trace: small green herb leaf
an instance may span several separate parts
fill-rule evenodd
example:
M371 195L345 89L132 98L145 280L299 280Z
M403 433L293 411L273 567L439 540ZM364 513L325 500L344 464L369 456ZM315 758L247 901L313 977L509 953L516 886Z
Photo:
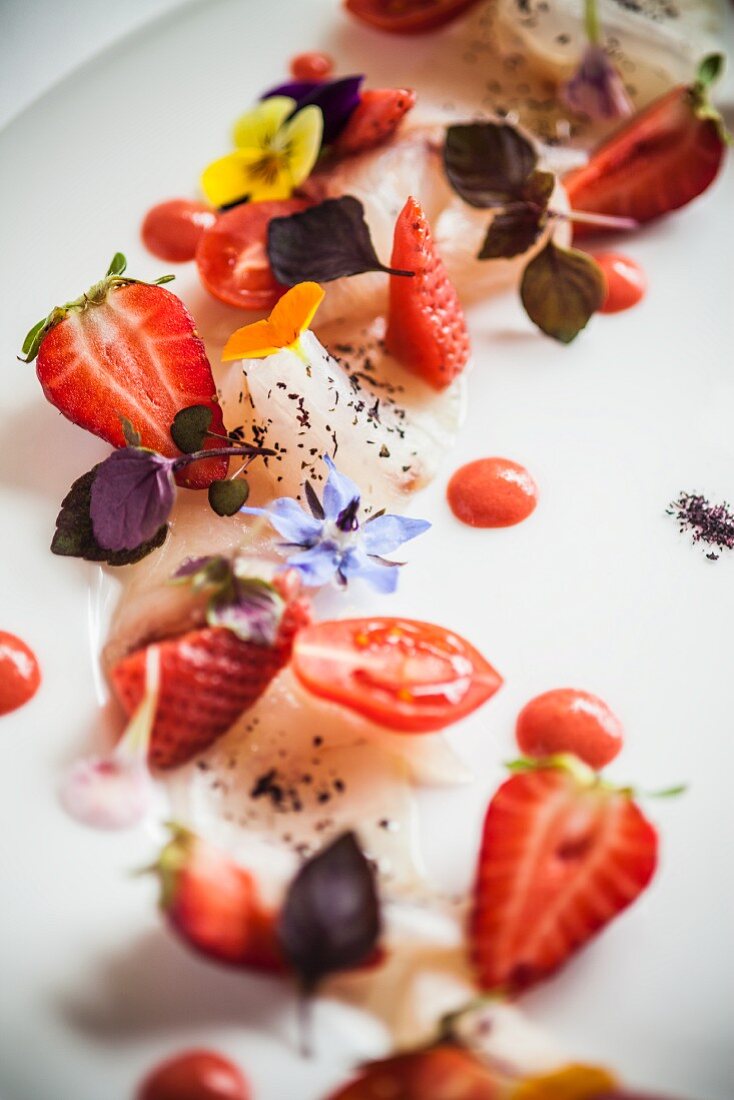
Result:
M510 258L525 252L534 244L543 228L546 218L545 213L539 213L534 204L520 203L509 207L497 213L490 224L483 244L477 258L481 260L504 258Z
M141 436L130 420L124 416L120 416L123 435L128 446L133 447L139 447L141 443Z
M563 343L570 343L585 326L592 315L603 303L606 291L604 276L596 262L588 254L572 249L562 248L550 242L532 259L525 269L520 288L522 302L529 317L542 331Z
M380 908L374 873L351 831L339 837L302 866L290 885L279 918L278 937L285 955L300 978L304 992L311 993L323 978L333 973L356 966L366 960L376 948L381 930Z
M714 83L718 81L723 73L726 63L724 54L719 53L707 55L703 58L698 67L696 74L696 85L704 89L710 88Z
M304 211L287 217L273 218L268 226L268 255L275 278L286 287L302 281L328 282L341 277L356 275L371 271L380 271L398 275L412 276L413 272L393 269L382 264L376 254L365 218L362 203L353 196L346 195L336 199L329 199Z
M176 415L170 428L170 433L174 443L184 454L191 454L202 449L209 428L212 420L212 410L205 405L194 405L179 411Z
M126 257L121 252L117 252L113 257L106 274L108 276L121 276L126 269L127 265Z
M452 125L447 128L444 150L444 166L449 181L453 189L470 205L481 208L503 206L525 198L525 188L536 167L537 155L531 143L509 124L489 122Z
M168 534L168 525L164 523L148 541L129 551L110 551L101 547L95 538L90 513L91 488L101 462L75 481L63 501L56 522L56 529L51 545L52 552L57 555L75 557L94 562L105 562L112 566L121 566L137 562L162 545Z
M238 512L249 496L249 483L243 479L218 480L211 483L208 489L208 498L210 506L218 516L232 516Z

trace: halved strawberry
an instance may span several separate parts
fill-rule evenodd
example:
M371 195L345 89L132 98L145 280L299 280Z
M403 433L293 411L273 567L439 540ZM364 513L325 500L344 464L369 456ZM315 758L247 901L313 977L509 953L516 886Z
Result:
M519 991L549 976L640 894L652 878L657 862L657 834L635 804L629 791L609 789L582 766L541 766L508 779L494 795L486 816L469 931L471 951L481 988Z
M717 59L709 58L702 63L697 81L693 85L674 88L629 120L595 151L586 165L570 172L563 180L572 209L591 213L632 218L642 224L683 206L700 194L713 182L720 168L726 146L726 139L721 118L710 104L707 90L720 71ZM574 223L574 236L599 231L598 226Z
M369 89L361 93L359 104L352 113L344 129L335 143L335 150L342 155L354 154L373 148L388 140L395 132L403 118L413 107L416 101L416 92L407 88L383 88L379 89Z
M253 875L229 857L191 832L178 826L172 826L173 837L163 850L153 870L158 874L161 884L160 905L172 927L196 951L210 958L235 966L278 972L288 969L277 940L276 927L276 911L265 906Z
M255 702L290 658L293 639L298 629L309 621L308 603L290 589L290 577L277 577L274 583L287 601L274 646L268 646L242 640L227 628L205 626L156 643L159 653L160 681L157 706L148 755L151 764L162 769L178 766L206 748L227 731L239 716ZM143 699L146 681L146 646L129 653L113 667L110 675L115 692L127 714L131 715Z
M389 351L408 368L438 390L447 387L465 366L470 354L469 336L463 311L457 294L434 245L429 225L421 206L414 198L409 197L396 222L391 263L393 268L415 272L412 277L392 275L390 279L389 315L386 336L386 345Z
M211 431L224 435L223 419L208 358L193 321L182 301L163 287L125 279L122 256L106 277L75 301L54 310L26 339L27 362L37 357L37 374L46 398L68 419L117 447L125 446L121 417L127 418L141 435L141 444L171 458L181 454L171 439L169 428L177 412L191 405L206 405L212 412ZM179 475L180 485L199 489L226 476L228 459L220 457L188 465ZM207 439L205 447L221 446L221 441Z

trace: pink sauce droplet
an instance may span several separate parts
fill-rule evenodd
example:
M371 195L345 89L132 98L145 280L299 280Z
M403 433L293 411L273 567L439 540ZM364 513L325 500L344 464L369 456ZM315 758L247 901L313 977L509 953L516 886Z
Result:
M325 53L317 51L309 51L295 55L290 62L290 71L293 79L303 81L320 81L328 79L333 72L334 62L331 56Z
M538 494L537 486L528 471L522 466L506 458L492 457L473 461L463 466L452 475L447 488L448 503L456 517L469 526L491 528L511 526L522 522L533 512L537 504Z
M204 1050L188 1050L169 1059L153 1069L142 1083L136 1095L136 1100L251 1100L250 1089L239 1069L228 1059L214 1051Z
M171 199L158 204L150 209L143 222L141 234L145 247L154 255L163 260L170 262L186 262L194 258L199 240L205 230L213 225L217 219L217 213L205 204L189 199Z
M8 632L0 631L0 716L9 713L26 704L35 694L41 682L41 673L35 654L20 638Z
M518 715L516 726L516 738L521 751L528 756L543 757L563 753L573 753L593 769L600 769L617 756L623 744L623 728L620 721L603 700L587 692L568 688L550 690L530 700Z
M624 255L612 252L595 253L594 258L601 268L605 276L607 284L607 294L599 312L614 313L630 309L641 301L646 292L647 284L645 273L635 261Z

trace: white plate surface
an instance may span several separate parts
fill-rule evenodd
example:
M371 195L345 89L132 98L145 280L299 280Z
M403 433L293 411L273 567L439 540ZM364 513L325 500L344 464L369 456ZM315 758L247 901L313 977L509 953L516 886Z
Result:
M578 1057L610 1063L632 1083L694 1100L730 1100L734 970L732 947L732 624L734 620L734 555L711 564L681 536L663 510L681 488L734 498L731 167L728 176L688 210L624 244L651 276L647 300L627 315L597 318L572 347L560 347L533 332L512 295L471 312L476 361L467 426L437 481L412 510L433 520L434 532L415 544L397 596L381 607L446 623L473 640L506 676L506 687L486 709L451 738L477 775L470 790L425 793L421 801L429 867L441 884L466 885L475 855L481 813L512 750L513 717L528 697L554 686L581 686L607 698L626 723L627 747L610 774L649 789L684 780L691 784L685 798L648 805L662 832L663 861L650 892L557 978L523 1000L530 1017L551 1029ZM325 1004L317 1013L318 1060L303 1063L294 1052L292 1008L277 985L228 973L196 959L164 933L155 908L155 885L127 874L153 856L153 834L100 835L73 825L56 806L55 787L60 766L102 736L94 645L98 570L49 555L48 546L58 505L72 480L106 452L100 442L74 428L43 401L32 367L14 361L24 333L45 310L94 281L117 248L127 252L133 273L154 278L162 267L138 244L138 221L151 203L169 195L193 193L200 168L223 150L234 115L285 71L288 56L305 48L326 47L345 71L367 71L372 84L409 81L437 40L398 41L358 29L331 2L212 0L192 4L125 40L76 72L0 133L0 300L3 379L0 479L2 627L24 636L40 656L45 682L33 704L0 722L0 798L3 890L0 911L0 1090L4 1100L127 1100L144 1069L172 1049L194 1043L219 1046L247 1068L258 1100L318 1100L370 1046L345 1009ZM443 500L446 478L462 462L491 452L525 462L540 484L541 504L531 520L514 529L480 533L454 523ZM176 288L205 325L207 303L191 269L182 268Z

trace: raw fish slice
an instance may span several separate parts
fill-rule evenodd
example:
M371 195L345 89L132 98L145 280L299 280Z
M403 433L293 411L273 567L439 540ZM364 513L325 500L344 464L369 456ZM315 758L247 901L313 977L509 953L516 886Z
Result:
M314 175L307 186L308 193L318 200L353 195L362 202L378 256L386 264L390 259L395 222L409 194L421 203L431 226L437 248L463 303L468 304L518 285L527 260L541 247L545 237L526 253L511 260L480 261L476 258L493 217L492 211L473 209L457 196L446 180L442 160L445 124L426 123L406 127L387 145L337 163ZM343 318L373 317L386 312L388 297L388 276L380 273L369 273L331 282L319 313L319 321ZM568 209L565 194L560 183L552 199L555 209ZM556 225L556 238L560 244L568 243L569 235L566 225Z
M349 324L317 325L320 339L310 331L301 338L305 359L287 348L263 360L246 360L232 366L221 388L228 424L235 417L249 439L278 451L277 456L252 464L253 500L268 500L283 494L301 499L304 479L312 479L318 491L327 473L321 457L328 452L342 472L351 477L361 489L366 507L405 508L408 496L434 478L443 457L453 445L465 411L463 377L439 393L401 367L382 347L383 321L357 328L352 320ZM244 386L244 400L237 400Z

